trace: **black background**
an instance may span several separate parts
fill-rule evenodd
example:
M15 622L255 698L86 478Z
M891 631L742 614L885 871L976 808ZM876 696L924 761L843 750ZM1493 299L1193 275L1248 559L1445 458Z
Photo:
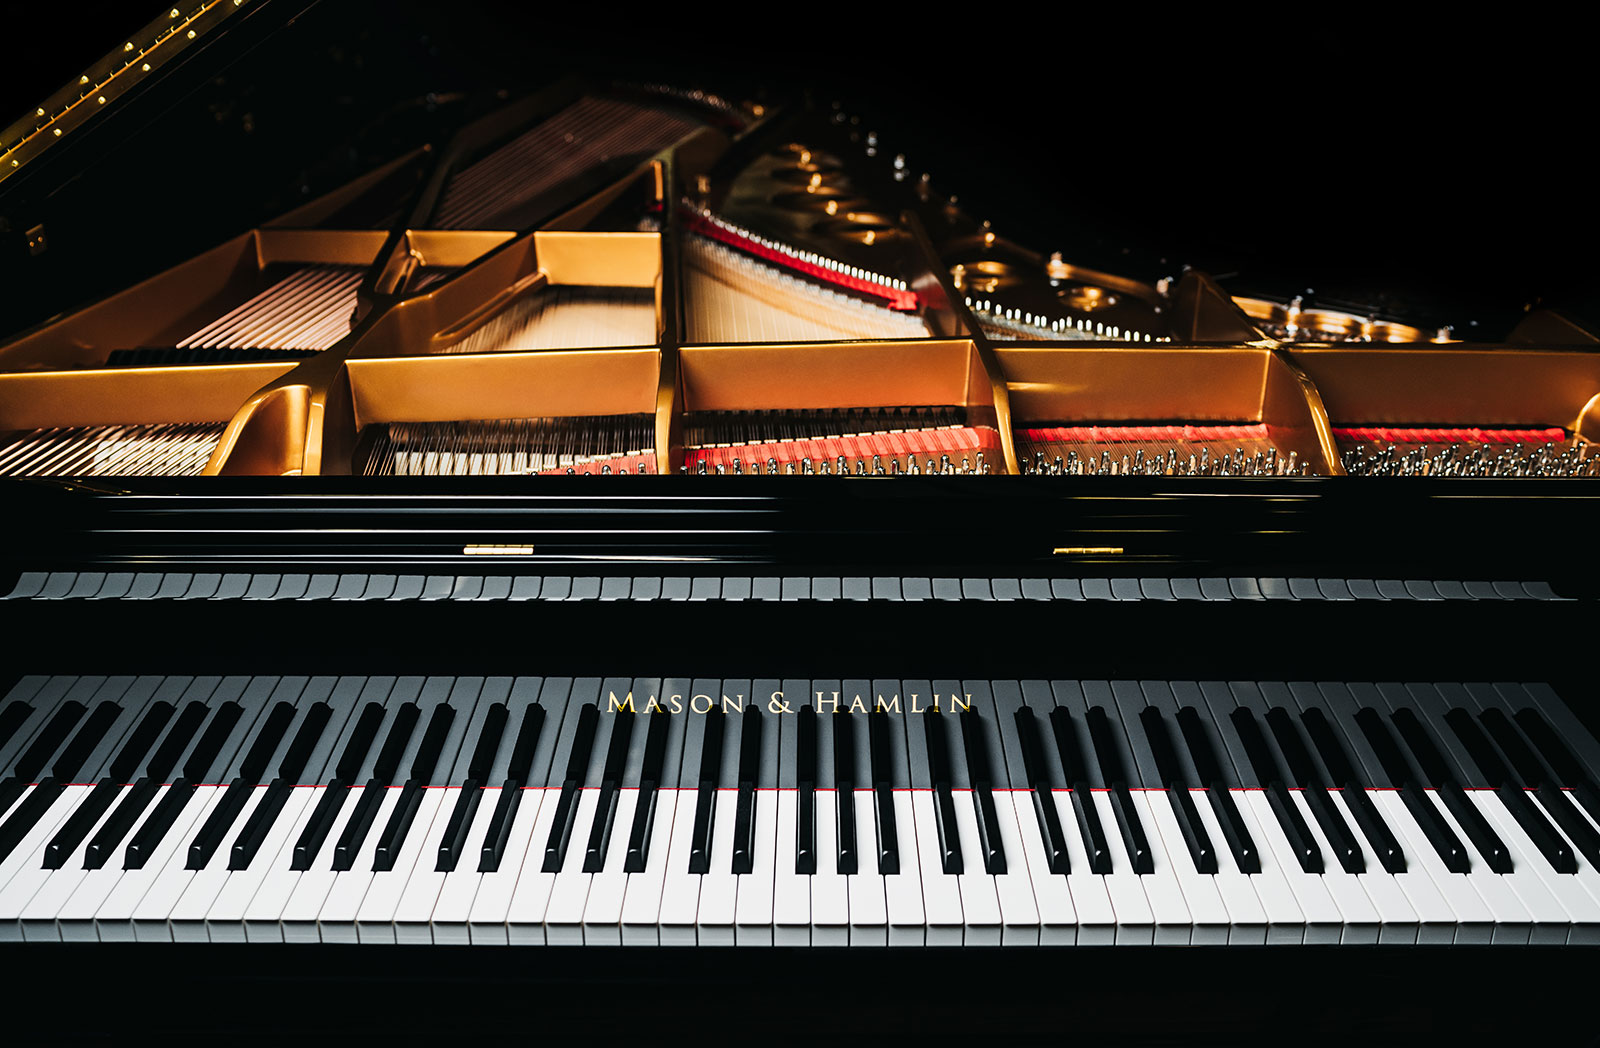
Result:
M782 97L805 91L824 104L837 99L972 213L1022 244L1150 280L1193 264L1237 290L1289 294L1304 289L1478 337L1500 337L1531 303L1598 316L1592 171L1592 55L1578 26L1523 10L1468 20L1446 8L1404 20L1389 9L1286 10L1246 19L1191 8L1175 14L1139 7L973 5L938 14L932 7L827 4L653 7L402 0L254 0L260 9L228 32L243 55L171 97L113 114L138 133L88 133L0 189L0 272L18 293L0 307L0 331L16 330L186 257L421 141L436 140L503 90L516 95L576 70ZM0 69L0 117L25 111L156 13L125 0L7 11L17 38L38 42ZM20 230L44 220L51 250L34 259L20 252Z

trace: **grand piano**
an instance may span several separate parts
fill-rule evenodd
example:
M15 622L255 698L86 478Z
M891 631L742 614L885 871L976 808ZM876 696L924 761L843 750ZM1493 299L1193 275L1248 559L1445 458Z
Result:
M1580 545L1595 521L1600 365L1591 332L1566 313L1538 309L1489 342L1367 307L1230 288L1197 269L1124 276L1001 235L912 168L848 107L577 76L501 104L232 239L0 343L0 465L6 505L0 608L8 648L0 722L0 939L24 1000L55 1001L65 974L110 962L102 1018L14 1007L27 1034L122 1032L148 993L181 1003L146 1031L393 1032L540 1030L569 1038L794 1020L809 1037L897 1032L1348 1037L1358 1031L1551 1034L1576 1022L1600 924L1600 745L1584 649L1597 578ZM151 54L186 37L155 26Z

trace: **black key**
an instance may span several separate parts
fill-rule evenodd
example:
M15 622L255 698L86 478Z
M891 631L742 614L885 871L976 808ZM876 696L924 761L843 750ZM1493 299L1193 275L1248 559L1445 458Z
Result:
M0 860L5 859L17 846L25 835L34 827L65 788L63 784L52 778L46 777L38 782L33 791L21 802L0 827Z
M854 738L853 727L847 722L842 726L835 720L833 735L834 746L836 825L836 865L838 874L855 874L859 872L854 798L855 774Z
M594 819L587 842L583 872L597 873L603 870L616 810L619 789L635 716L618 716L614 718Z
M984 727L977 715L968 711L957 718L963 739L976 813L978 836L986 872L992 874L1003 874L1007 872L1007 860L999 830L998 815L994 804L993 779L988 757L988 750L982 735Z
M1320 709L1310 708L1302 712L1301 719L1334 783L1339 784L1346 804L1382 867L1391 874L1405 872L1406 861L1398 841L1381 817L1366 790L1356 777L1351 763L1332 726Z
M280 778L275 780L268 786L232 845L228 867L230 871L245 870L256 856L268 833L289 799L293 788L292 780Z
M734 838L731 868L734 874L752 874L755 847L756 781L758 775L762 724L759 711L751 705L742 715Z
M1159 708L1147 705L1139 714L1140 721L1173 807L1175 817L1197 871L1203 874L1215 874L1218 870L1217 861L1209 835L1196 810L1174 750L1165 720Z
M508 771L508 778L516 780L519 784L528 782L531 778L534 753L545 722L545 709L537 704L530 704L526 710L513 748Z
M285 780L291 785L298 782L315 747L331 718L333 711L331 706L324 702L316 702L309 709L278 768L278 778Z
M952 776L945 730L942 716L923 716L923 722L926 734L931 779L934 791L934 813L943 873L947 875L958 875L964 873L964 862L959 843L959 836L951 787Z
M35 709L31 704L18 702L11 704L0 711L0 749L9 743L12 738Z
M356 857L370 829L383 798L386 785L375 776L361 790L351 814L336 844L332 865L332 871L343 872L352 869Z
M372 870L376 872L384 872L392 870L405 839L413 824L423 796L425 780L414 777L406 782L376 845Z
M1540 712L1530 707L1519 710L1513 717L1562 783L1571 788L1578 801L1594 819L1600 820L1600 788L1571 750L1549 725Z
M576 815L578 796L583 784L598 724L598 712L595 703L586 703L581 707L576 725L564 779L559 794L551 831L546 843L542 872L551 873L561 872Z
M0 781L0 814L4 814L28 786L29 782L16 776L11 776Z
M814 875L818 869L815 838L815 785L818 767L816 711L807 703L799 710L797 726L797 812L795 849L797 874Z
M1538 785L1534 794L1545 810L1573 843L1577 850L1594 866L1600 867L1600 835L1592 824L1588 822L1565 792L1553 782L1547 780Z
M67 745L63 749L51 767L51 776L65 783L73 783L91 753L100 743L122 711L116 703L105 701L97 704Z
M1421 723L1409 709L1400 709L1391 715L1391 720L1440 800L1454 817L1490 868L1498 872L1510 872L1512 865L1509 852L1500 838L1452 775L1448 764Z
M334 771L334 779L347 783L355 780L359 773L383 720L383 704L370 701L363 709Z
M458 864L469 828L479 805L483 793L478 780L469 778L462 786L458 792L437 851L436 872L453 872Z
M1075 725L1066 709L1058 707L1050 715L1053 732L1061 758L1066 780L1069 784L1074 810L1088 855L1091 872L1103 875L1113 873L1113 864L1110 850L1086 776Z
M137 726L127 739L111 762L106 776L119 785L132 781L138 767L175 711L175 706L164 701L157 701L150 705Z
M1390 781L1399 784L1401 798L1448 869L1456 873L1470 872L1470 860L1461 841L1415 779L1410 765L1402 754L1394 738L1376 710L1366 706L1355 714L1355 721L1368 741ZM1503 864L1507 858L1502 851L1500 856ZM1441 800L1446 798L1446 793L1440 793ZM1458 790L1449 793L1458 794Z
M170 785L166 793L151 811L127 845L124 857L124 870L142 869L179 816L194 792L195 784L184 778L179 778ZM86 868L94 868L86 857ZM148 782L157 783L151 777ZM155 795L153 787L149 795ZM139 790L136 783L133 790Z
M104 866L145 808L154 797L160 786L159 782L147 776L142 778L126 791L121 801L96 833L86 848L84 869L98 869ZM187 791L178 791L175 783L173 792L180 792L187 799Z
M238 777L253 786L264 778L273 753L281 741L293 719L294 705L288 702L280 702L275 705L266 718L241 763Z
M659 795L659 786L663 771L664 753L669 726L669 715L651 715L646 738L639 789L623 872L632 873L643 872L647 867L649 847Z
M1302 869L1308 873L1322 873L1324 861L1319 847L1279 776L1279 769L1262 735L1253 711L1244 707L1237 707L1229 715L1259 782L1263 783L1270 806Z
M713 827L718 770L721 762L721 753L724 731L724 714L719 711L705 714L702 759L697 782L696 808L692 830L688 873L703 874L710 872L711 835Z
M468 766L467 778L481 783L490 774L508 719L508 709L504 703L495 703L489 707L479 737Z
M506 780L502 787L481 847L478 869L480 873L497 872L500 866L515 816L519 807L523 790L520 780L513 778ZM524 727L529 718L525 717Z
M1247 874L1258 874L1261 869L1258 853L1228 784L1222 778L1220 766L1196 709L1190 705L1179 710L1177 720L1201 783L1205 786L1208 800L1218 820L1220 829L1240 871Z
M315 856L322 846L331 830L339 810L347 795L347 781L337 777L324 786L311 815L295 844L291 859L290 870L303 871L311 870Z
M1517 781L1526 787L1551 778L1546 765L1537 758L1517 731L1516 727L1501 709L1489 708L1478 713L1478 721L1497 746L1515 772ZM1446 721L1457 712L1452 710ZM1462 716L1470 716L1462 709Z
M456 713L454 707L442 703L435 707L410 770L410 778L421 781L420 790L434 774L448 734Z
M222 798L213 809L189 847L186 870L201 870L205 867L222 843L226 833L247 803L255 788L253 781L242 776L233 780L224 790Z
M1134 870L1139 875L1153 874L1153 855L1136 808L1132 804L1125 779L1125 772L1108 717L1103 707L1096 706L1089 709L1086 718L1092 744L1109 791L1109 798Z
M886 715L871 714L868 719L869 733L869 752L873 777L873 790L878 851L878 872L883 875L898 874L900 870L898 847L897 819L893 800L889 740L890 724Z
M1502 710L1491 708L1479 713L1479 720L1515 770L1519 785L1534 787L1540 803L1581 854L1596 866L1600 866L1600 832L1579 812L1565 792L1556 784L1545 764L1538 759L1516 731L1516 727Z
M1571 847L1528 796L1517 774L1502 761L1490 742L1466 710L1456 707L1445 715L1446 722L1457 735L1489 782L1497 783L1496 793L1536 847L1558 873L1577 874L1577 862ZM1401 721L1401 714L1407 714L1416 731L1422 731L1410 710L1397 710L1393 719L1410 742L1406 724Z
M1025 707L1016 710L1014 717L1024 759L1025 770L1050 872L1057 874L1070 873L1070 860L1064 834L1053 798L1039 739L1035 715Z
M108 810L120 791L116 781L109 777L100 780L73 812L47 845L42 866L46 869L61 869L70 855L89 833L101 816Z
M399 772L399 766L416 725L420 718L420 708L416 703L408 702L399 708L375 762L373 777L382 786L392 785Z
M86 712L86 707L74 700L62 704L29 746L17 759L13 767L15 776L25 782L32 782L37 779L52 756Z
M206 783L211 777L211 770L230 734L244 712L241 704L230 701L219 706L183 768L181 778L193 784ZM147 766L147 774L162 781L166 781L183 750L206 715L206 705L199 701L188 705ZM198 711L198 717L191 717L191 711Z
M1295 783L1301 788L1303 797L1327 839L1336 859L1346 873L1363 873L1366 865L1358 843L1328 792L1328 786L1301 741L1288 712L1282 707L1272 707L1264 717Z

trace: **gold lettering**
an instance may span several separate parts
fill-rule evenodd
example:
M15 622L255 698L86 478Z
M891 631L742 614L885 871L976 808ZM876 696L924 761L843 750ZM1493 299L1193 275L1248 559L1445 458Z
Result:
M744 706L744 696L740 693L735 701L724 695L722 698L722 712L728 713L730 703L734 704L734 708L733 712L742 713Z
M918 694L912 693L909 698L908 709L909 713L918 714L923 712L925 708L918 705Z
M632 692L628 692L626 699L619 702L613 690L609 695L609 707L607 712L619 712L624 711L632 713L636 712Z
M682 697L681 694L675 694L669 697L669 701L671 704L671 712L675 714L679 714L683 713Z
M835 691L830 699L825 696L826 692L820 691L816 691L817 712L822 712L822 707L824 703L830 703L834 714L839 712L839 692Z
M966 701L964 703L959 695L951 695L952 702L950 712L956 712L956 707L960 706L962 711L970 711L972 701L970 693L965 694Z
M858 712L865 713L869 712L865 704L858 693L854 698L847 711L853 713Z
M665 712L665 708L653 694L647 703L646 712L652 713L661 712Z
M696 694L690 698L690 710L692 713L703 714L709 713L711 709L715 706L715 702L710 696L702 694ZM698 704L702 698L705 702L705 708L699 708Z
M783 697L782 690L773 692L767 704L768 711L775 714L788 713L793 712Z
M880 693L877 697L875 710L886 712L900 713L900 698L898 694L894 695L891 700L886 701Z

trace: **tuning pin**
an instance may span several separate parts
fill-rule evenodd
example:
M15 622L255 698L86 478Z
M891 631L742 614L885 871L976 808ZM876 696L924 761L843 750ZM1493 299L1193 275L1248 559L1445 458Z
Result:
M837 457L835 472L841 475L847 475L849 471L845 455L841 455Z
M707 473L706 463L704 459L699 459L696 464L696 471L697 475L706 475Z
M737 475L742 475L743 471L740 458L734 457L731 462L732 472Z
M811 459L808 457L803 457L801 461L801 474L810 474L814 472L812 466Z

